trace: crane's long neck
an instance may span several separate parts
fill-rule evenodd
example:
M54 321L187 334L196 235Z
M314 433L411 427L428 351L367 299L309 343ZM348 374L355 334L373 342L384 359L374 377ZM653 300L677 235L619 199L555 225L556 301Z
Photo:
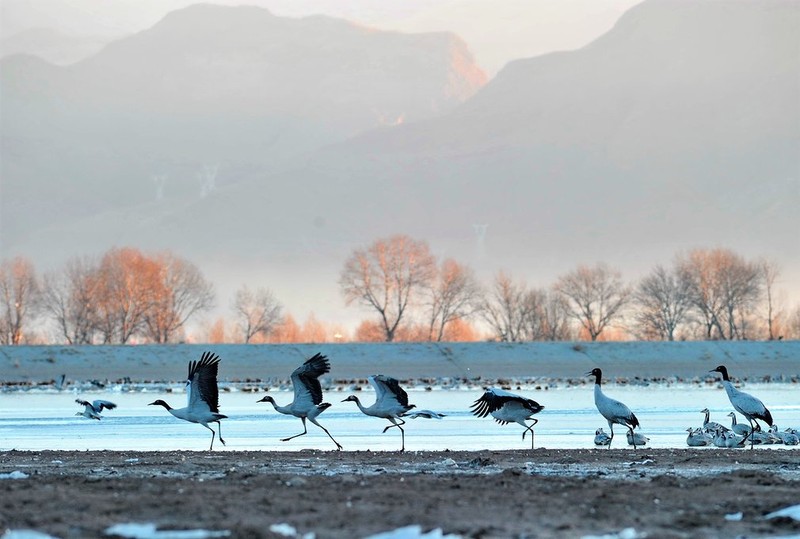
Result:
M737 420L735 415L733 415L731 416L732 420L732 427L735 427L737 424Z
M280 406L273 400L271 401L270 401L275 410L280 413L288 415L293 415L291 410L289 406Z
M358 397L354 396L353 398L355 402L358 407L362 412L363 413L367 415L371 415L370 410L366 407L364 407Z
M708 410L707 409L704 413L704 423L702 424L706 425L709 422L710 418L710 411Z

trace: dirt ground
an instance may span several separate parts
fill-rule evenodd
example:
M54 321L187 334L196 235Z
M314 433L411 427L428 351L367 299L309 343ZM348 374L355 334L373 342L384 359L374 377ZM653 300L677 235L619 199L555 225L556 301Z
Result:
M786 518L764 519L765 514L800 502L800 450L757 450L674 449L638 450L621 449L379 453L371 452L7 452L0 455L0 473L28 477L0 480L0 529L34 529L63 538L103 537L106 527L127 522L154 522L162 529L192 529L229 530L232 538L284 538L269 527L286 523L297 529L297 538L313 532L316 538L359 538L413 524L471 538L576 537L614 533L633 527L639 537L774 537L800 534L800 523Z

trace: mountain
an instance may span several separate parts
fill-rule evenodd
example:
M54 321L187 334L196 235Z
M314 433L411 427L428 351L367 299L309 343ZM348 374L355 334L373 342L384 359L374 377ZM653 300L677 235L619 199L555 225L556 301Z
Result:
M795 248L800 202L800 55L796 35L800 14L797 2L716 1L692 2L667 0L645 2L629 10L608 33L582 49L513 61L470 99L452 110L399 125L384 126L320 148L267 173L253 172L203 198L183 198L180 203L143 205L96 215L65 228L41 230L26 237L25 248L54 257L120 243L174 249L200 264L214 279L266 283L289 305L315 305L318 316L342 306L336 287L338 271L348 253L378 237L399 232L429 240L437 252L472 264L483 277L502 268L542 286L579 263L610 262L630 276L669 261L676 252L700 246L726 246L748 256L770 256L783 266L783 283L796 294L800 289L800 252Z
M78 37L68 36L49 28L36 28L26 30L4 38L0 42L0 57L4 57L19 54L28 54L39 57L51 63L61 65L70 64L97 53L109 40L98 37Z
M5 243L47 226L61 226L76 219L125 208L201 195L247 176L280 168L291 158L380 125L423 119L448 111L474 94L486 79L460 38L446 33L412 35L366 29L331 17L279 18L258 7L228 7L199 4L171 13L150 29L112 43L92 57L67 67L48 66L32 56L11 56L2 60L2 107L3 187L2 228Z

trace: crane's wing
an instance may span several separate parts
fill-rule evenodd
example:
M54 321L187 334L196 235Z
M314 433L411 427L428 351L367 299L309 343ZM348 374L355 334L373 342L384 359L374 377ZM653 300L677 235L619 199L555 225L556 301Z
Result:
M370 382L376 390L376 403L382 403L390 400L395 401L405 408L409 406L407 393L400 387L399 383L396 379L383 375L375 375L368 378Z
M187 383L189 384L189 408L200 406L205 403L211 412L219 412L217 376L218 366L220 359L217 355L210 352L204 352L199 361L191 361L189 364L189 370Z
M321 375L330 371L330 364L326 356L318 353L306 361L292 373L291 377L294 391L294 402L297 403L309 400L310 404L317 405L322 402L322 391L320 383L318 379Z
M75 402L83 406L92 406L92 403L89 402L84 400L78 399L76 399Z
M515 402L527 409L532 413L539 413L544 407L535 401L497 388L490 388L484 392L482 396L474 402L471 408L471 412L478 417L482 418L500 409L506 404L510 402Z
M96 400L92 402L92 406L96 412L100 413L104 409L113 410L118 406L114 403L109 401L103 400Z

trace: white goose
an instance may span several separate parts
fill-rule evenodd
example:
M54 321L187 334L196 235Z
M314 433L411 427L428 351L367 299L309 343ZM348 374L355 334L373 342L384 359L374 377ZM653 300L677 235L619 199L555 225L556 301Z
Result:
M534 434L533 427L539 420L531 417L545 408L535 401L498 388L490 388L478 399L472 405L471 412L478 417L483 418L490 414L499 424L517 423L525 428L522 434L523 441L527 432L531 432L531 447L534 448ZM534 421L529 425L525 422L529 420Z
M754 397L749 394L736 389L730 381L727 369L723 364L709 372L717 372L721 373L723 380L723 384L729 399L735 410L744 416L748 421L752 431L744 438L745 442L749 437L751 444L751 450L753 447L753 432L755 429L754 423L758 426L758 420L762 420L771 427L773 423L772 417L769 411L760 400Z
M401 451L405 451L404 442L404 430L401 426L406 423L401 417L416 406L408 404L408 395L400 386L396 379L382 375L373 375L368 378L376 393L376 400L374 404L368 407L364 407L356 395L347 396L342 402L355 402L363 414L389 420L392 424L383 429L384 434L389 428L396 427L401 431Z
M118 406L115 403L104 400L95 400L91 403L80 399L76 399L75 402L83 406L85 411L76 413L75 415L84 417L88 419L93 419L98 420L102 419L101 413L104 409L113 410Z
M710 434L706 433L701 429L693 429L690 427L686 429L688 433L687 440L687 445L691 447L702 447L710 445L713 443L713 438Z
M212 450L215 436L215 431L207 423L217 423L219 430L219 439L225 446L225 442L222 437L220 420L228 417L219 413L217 378L219 359L217 355L210 352L204 352L199 361L190 361L188 368L187 388L188 404L185 408L175 409L164 401L159 399L148 405L161 405L174 417L190 422L200 424L212 432L212 436L210 450Z
M598 428L595 433L594 444L597 446L606 446L610 444L611 440L610 436L601 428Z
M702 427L704 431L709 433L716 432L717 430L728 431L731 430L721 424L716 422L710 421L710 411L707 407L700 411L704 414L703 427Z
M595 377L594 396L595 404L598 410L607 421L611 431L610 438L612 441L614 436L613 425L616 423L624 426L628 428L629 433L633 436L633 429L639 426L638 419L625 404L606 396L601 390L602 372L600 368L595 368L585 375ZM634 450L636 447L635 438L633 438ZM610 440L608 447L610 449Z
M291 376L294 392L294 400L286 406L279 406L271 396L266 396L257 402L270 402L276 411L280 413L297 417L301 419L304 429L302 433L280 440L285 441L307 434L306 419L322 429L334 443L339 451L343 447L334 439L328 430L317 422L316 418L332 404L322 402L322 389L318 379L321 375L330 372L330 364L326 356L317 353L292 372Z
M732 418L732 424L731 429L735 434L739 435L744 436L750 433L750 427L744 424L738 423L737 422L736 416L735 412L729 412L728 416Z

